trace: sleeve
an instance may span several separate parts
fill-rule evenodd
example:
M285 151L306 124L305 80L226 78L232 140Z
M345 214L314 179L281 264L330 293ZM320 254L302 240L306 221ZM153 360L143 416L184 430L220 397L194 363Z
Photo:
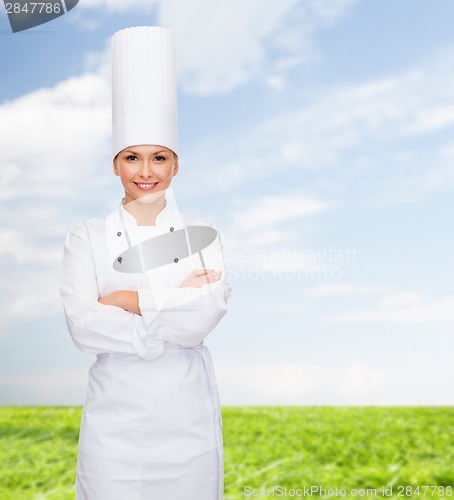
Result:
M98 302L99 296L97 280L92 250L88 230L85 223L81 222L73 227L67 235L63 253L59 285L67 327L74 343L82 351L96 354L105 352L116 353L127 353L136 354L145 359L150 360L154 359L161 355L164 349L164 342L156 339L150 332L141 316L115 306L105 305Z
M176 343L185 347L197 346L215 327L227 312L227 301L231 295L232 287L227 283L223 252L223 245L218 231L216 238L202 253L207 268L214 269L222 272L221 279L216 282L206 284L200 287L138 289L139 307L147 327L153 328L157 339ZM208 223L212 227L217 228L213 223Z

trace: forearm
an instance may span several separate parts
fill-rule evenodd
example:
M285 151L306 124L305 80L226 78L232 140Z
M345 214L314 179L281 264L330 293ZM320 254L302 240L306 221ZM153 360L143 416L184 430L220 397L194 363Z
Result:
M119 290L98 299L99 302L105 305L112 305L134 313L140 315L142 315L139 305L139 297L137 291ZM218 281L221 276L221 272L216 272L212 269L200 269L192 272L182 283L179 287L186 288L199 288L206 284Z

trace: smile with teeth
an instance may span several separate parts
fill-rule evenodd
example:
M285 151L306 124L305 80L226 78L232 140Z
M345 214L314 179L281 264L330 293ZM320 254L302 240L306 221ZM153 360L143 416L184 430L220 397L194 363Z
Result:
M158 182L152 183L142 183L134 182L139 189L144 190L148 190L153 189Z

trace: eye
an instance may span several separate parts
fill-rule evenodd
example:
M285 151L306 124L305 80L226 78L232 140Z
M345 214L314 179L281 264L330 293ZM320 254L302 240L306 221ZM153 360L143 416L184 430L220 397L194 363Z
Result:
M130 154L132 155L128 155L126 158L126 160L131 161L133 161L137 159L137 156Z
M165 161L166 158L163 156L157 156L156 155L155 160L160 161Z

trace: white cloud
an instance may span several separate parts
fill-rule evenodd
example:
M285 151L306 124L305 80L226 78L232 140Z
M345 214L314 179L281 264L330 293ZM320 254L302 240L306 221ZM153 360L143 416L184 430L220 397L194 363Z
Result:
M158 20L165 26L167 26L175 33L178 50L178 69L183 87L188 91L200 94L206 94L214 92L227 92L260 74L260 69L268 62L265 43L267 37L272 36L282 23L285 17L297 4L297 0L284 0L280 2L252 0L248 2L233 0L229 2L207 2L203 0L195 0L189 3L178 0L167 0L160 4Z
M217 92L227 92L262 74L268 83L279 89L283 87L285 69L295 64L299 64L314 57L314 34L319 27L327 23L332 23L341 18L354 2L353 0L337 2L330 0L322 0L301 2L294 0L271 1L253 0L246 2L239 0L218 3L195 0L189 3L178 0L165 0L160 3L158 18L159 22L175 31L178 50L179 69L183 86L187 91L202 94Z
M8 305L5 310L12 317L22 317L26 310L28 318L53 314L60 305L58 296L49 293L50 276L55 276L62 254L64 237L71 225L87 216L88 205L83 199L83 193L88 188L97 192L99 202L106 194L107 175L111 172L109 164L111 124L110 119L110 83L102 66L99 73L91 72L60 82L53 87L39 89L0 106L0 136L9 147L3 149L0 161L0 215L2 219L0 261L4 270L3 275L9 277L1 283L2 292Z
M16 320L20 318L34 319L50 317L57 315L61 315L63 311L59 293L58 282L59 266L53 265L49 265L27 270L16 270L13 276L5 273L3 278L0 282L0 288L8 292L3 294L4 298L3 300L5 312L0 320L1 321L8 318L13 318ZM59 249L58 261L61 257L62 249Z
M313 249L301 247L301 221L308 220L331 209L330 205L323 200L306 196L302 191L292 189L282 194L263 196L252 201L248 199L236 199L236 206L230 215L228 227L223 232L224 253L230 276L241 277L245 279L271 279L271 275L278 279L303 279L308 273L329 267L333 252L327 248Z
M194 177L204 175L206 184L219 192L227 192L253 183L280 182L284 179L296 186L304 184L306 193L346 206L350 199L359 206L372 205L380 206L424 199L435 191L442 191L454 186L453 151L452 141L440 133L454 128L454 67L452 53L445 51L414 70L364 83L322 89L304 97L308 105L293 101L285 111L273 115L259 123L204 143L204 156L229 159L213 170L210 164L193 173ZM239 161L231 160L233 150Z
M384 304L371 308L347 313L326 318L326 322L338 324L377 323L416 324L426 323L431 324L449 323L454 321L454 297L447 297L435 300L423 300L418 296L411 294L407 294L385 300Z
M388 287L385 285L368 284L348 283L336 283L332 284L324 284L313 287L305 292L304 296L311 298L325 298L357 295L372 294L383 292Z
M37 372L24 374L4 375L0 375L0 392L2 393L0 404L5 405L27 404L28 405L80 405L84 402L88 377L88 364L84 367L60 368L47 369Z
M7 204L10 216L16 219L20 210L24 210L22 220L33 220L37 224L56 212L54 200L65 196L80 195L81 186L98 182L97 177L102 178L102 172L99 166L104 162L108 153L111 129L110 118L110 84L103 75L91 72L62 81L51 88L39 89L0 106L0 136L9 146L3 150L0 160L2 180L0 188L0 200ZM53 230L44 224L39 230ZM10 223L5 229L11 231ZM46 204L46 198L52 201Z
M252 203L249 199L240 207L236 210L232 216L232 223L238 230L249 231L252 227L255 230L261 230L265 227L273 226L304 217L316 215L326 211L330 208L329 204L322 200L307 197L301 192L293 190L277 195L270 195L259 198L255 198Z
M104 78L94 73L89 73L60 82L52 88L42 88L0 106L0 136L10 146L4 149L0 162L6 169L6 183L2 183L0 190L0 198L3 202L13 200L29 201L31 206L38 196L71 194L77 191L77 186L96 167L96 162L105 158L106 148L110 134L110 86Z
M285 83L285 74L288 69L316 57L315 34L320 27L341 19L356 0L319 0L315 1L283 0L278 2L271 0L232 0L228 2L208 2L204 0L133 0L126 2L118 0L83 0L72 19L85 29L94 30L98 22L92 16L88 18L84 11L95 9L121 13L127 11L139 11L150 12L156 8L156 24L168 28L175 34L178 63L177 67L180 83L187 92L205 94L228 92L256 77L263 77L266 85L280 91Z
M317 16L327 22L330 23L337 21L347 13L348 9L352 7L357 0L326 0L322 1L318 0L308 0L305 2L309 9L314 10Z
M98 9L111 11L115 12L136 11L139 9L149 9L153 7L159 0L126 0L128 1L120 0L83 0L77 5L77 9Z
M285 86L285 82L284 78L280 75L271 75L265 79L265 84L274 90L279 92L283 90Z
M417 303L422 301L423 297L421 295L413 293L400 293L384 297L381 301L381 305L386 307L390 307L405 306Z
M454 374L450 364L441 365L435 360L418 351L407 355L409 361L404 365L390 365L372 360L366 361L350 361L338 366L320 363L264 363L232 364L221 362L215 363L223 404L274 405L427 405L431 404L452 405L454 401L452 394L452 385ZM444 381L441 385L438 380Z

